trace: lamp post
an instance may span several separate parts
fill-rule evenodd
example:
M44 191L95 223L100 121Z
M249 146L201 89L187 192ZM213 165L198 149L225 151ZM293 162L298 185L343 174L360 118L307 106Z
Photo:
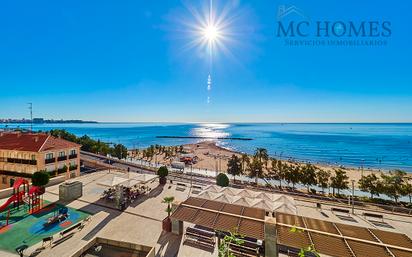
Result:
M364 175L364 163L365 159L362 159L361 162L361 177L365 176Z
M192 166L192 162L190 166L191 172L190 179L191 177L190 182L190 187L192 190L192 181L193 173Z
M354 184L355 180L351 180L352 184L352 214L354 214Z

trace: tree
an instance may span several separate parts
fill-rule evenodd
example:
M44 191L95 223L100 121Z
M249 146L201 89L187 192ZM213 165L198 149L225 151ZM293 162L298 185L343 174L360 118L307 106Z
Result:
M122 159L126 158L128 154L127 149L124 145L120 144L115 144L113 150L112 149L112 154L113 156L119 158L117 159Z
M166 209L167 214L168 212L168 217L170 217L170 214L172 210L171 204L174 200L175 198L172 196L168 196L170 197L164 197L162 202L165 203L169 204L168 205Z
M162 183L162 185L166 183L166 178L168 175L168 170L166 166L162 166L158 169L157 174L159 177L159 181L161 185Z
M286 175L288 168L289 168L287 164L282 162L281 160L277 160L276 162L275 158L272 162L272 170L274 171L275 175L279 180L279 185L281 189L282 187L282 180L285 179L286 179Z
M409 203L412 204L412 184L407 183L403 185L403 195L407 195L409 198Z
M314 185L317 183L316 176L316 167L310 164L306 164L301 170L300 182L305 185L307 186L307 190L309 193L310 189L310 186Z
M347 176L345 171L341 169L337 169L336 171L335 169L335 176L332 176L331 179L331 186L333 189L333 195L335 195L335 189L337 189L339 195L341 189L346 189L348 188L349 180L348 182L349 177Z
M383 174L381 176L383 180L383 186L382 184L383 189L382 191L388 196L394 199L397 204L399 198L403 193L403 188L405 181L406 172L400 170L396 170L392 172L389 172L389 175Z
M360 180L358 181L359 187L362 191L367 192L368 192L371 194L370 198L373 198L373 195L375 195L379 196L380 191L381 193L382 186L381 182L380 182L378 177L374 174L370 174L366 176L362 176Z
M250 162L249 156L247 154L243 153L241 156L242 168L243 174L246 170L246 164Z
M222 173L219 173L216 178L216 184L219 186L223 187L227 187L229 184L229 179L226 174Z
M261 165L265 165L267 169L267 164L269 159L269 155L268 154L267 149L263 148L258 148L255 151L255 153L254 157L255 157L263 164Z
M330 172L322 169L319 169L316 174L318 185L319 186L321 187L323 192L324 192L324 188L328 187L329 185L329 179L331 175Z
M255 182L257 186L258 184L258 178L263 176L263 166L261 161L255 156L256 157L253 157L252 161L248 163L248 167L247 169L249 173L249 177L254 178L255 178Z
M227 173L232 175L235 182L235 177L241 174L242 174L242 169L241 162L239 157L235 155L231 155L233 156L228 160L227 169Z
M241 245L245 242L244 241L240 235L235 232L230 231L229 234L224 236L223 240L221 240L218 249L218 256L221 257L235 257L235 255L230 251L230 247L234 245L240 246Z
M303 170L302 169L299 165L291 166L293 165L287 165L287 166L288 182L291 182L292 184L292 189L295 189L295 184L296 184L303 180L302 179Z
M43 187L48 184L50 177L49 173L48 173L45 171L40 171L33 173L31 180L32 181L32 185L40 187Z

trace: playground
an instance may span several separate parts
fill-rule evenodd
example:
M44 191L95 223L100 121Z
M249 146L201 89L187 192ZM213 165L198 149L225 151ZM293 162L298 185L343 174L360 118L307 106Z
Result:
M29 183L22 178L14 183L14 191L12 196L4 203L0 207L0 250L15 253L16 248L23 245L31 246L43 240L43 238L51 236L79 222L89 216L88 213L73 209L59 204L46 202L40 198L44 191L34 186L29 187Z

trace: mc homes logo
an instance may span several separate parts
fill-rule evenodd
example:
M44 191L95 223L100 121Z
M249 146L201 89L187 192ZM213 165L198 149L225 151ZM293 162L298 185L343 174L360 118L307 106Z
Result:
M317 20L313 21L306 16L303 11L293 5L288 6L282 5L278 7L276 30L276 37L284 39L284 45L289 46L386 46L388 43L388 39L392 36L391 22L386 20L363 20L359 21L345 20Z

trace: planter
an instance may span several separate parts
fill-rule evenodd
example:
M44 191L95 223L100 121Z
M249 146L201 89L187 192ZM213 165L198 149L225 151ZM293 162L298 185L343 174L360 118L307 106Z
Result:
M165 177L159 177L159 183L163 185L166 184L167 180L167 178Z
M171 221L169 217L166 217L162 222L162 227L163 231L167 232L171 232Z

